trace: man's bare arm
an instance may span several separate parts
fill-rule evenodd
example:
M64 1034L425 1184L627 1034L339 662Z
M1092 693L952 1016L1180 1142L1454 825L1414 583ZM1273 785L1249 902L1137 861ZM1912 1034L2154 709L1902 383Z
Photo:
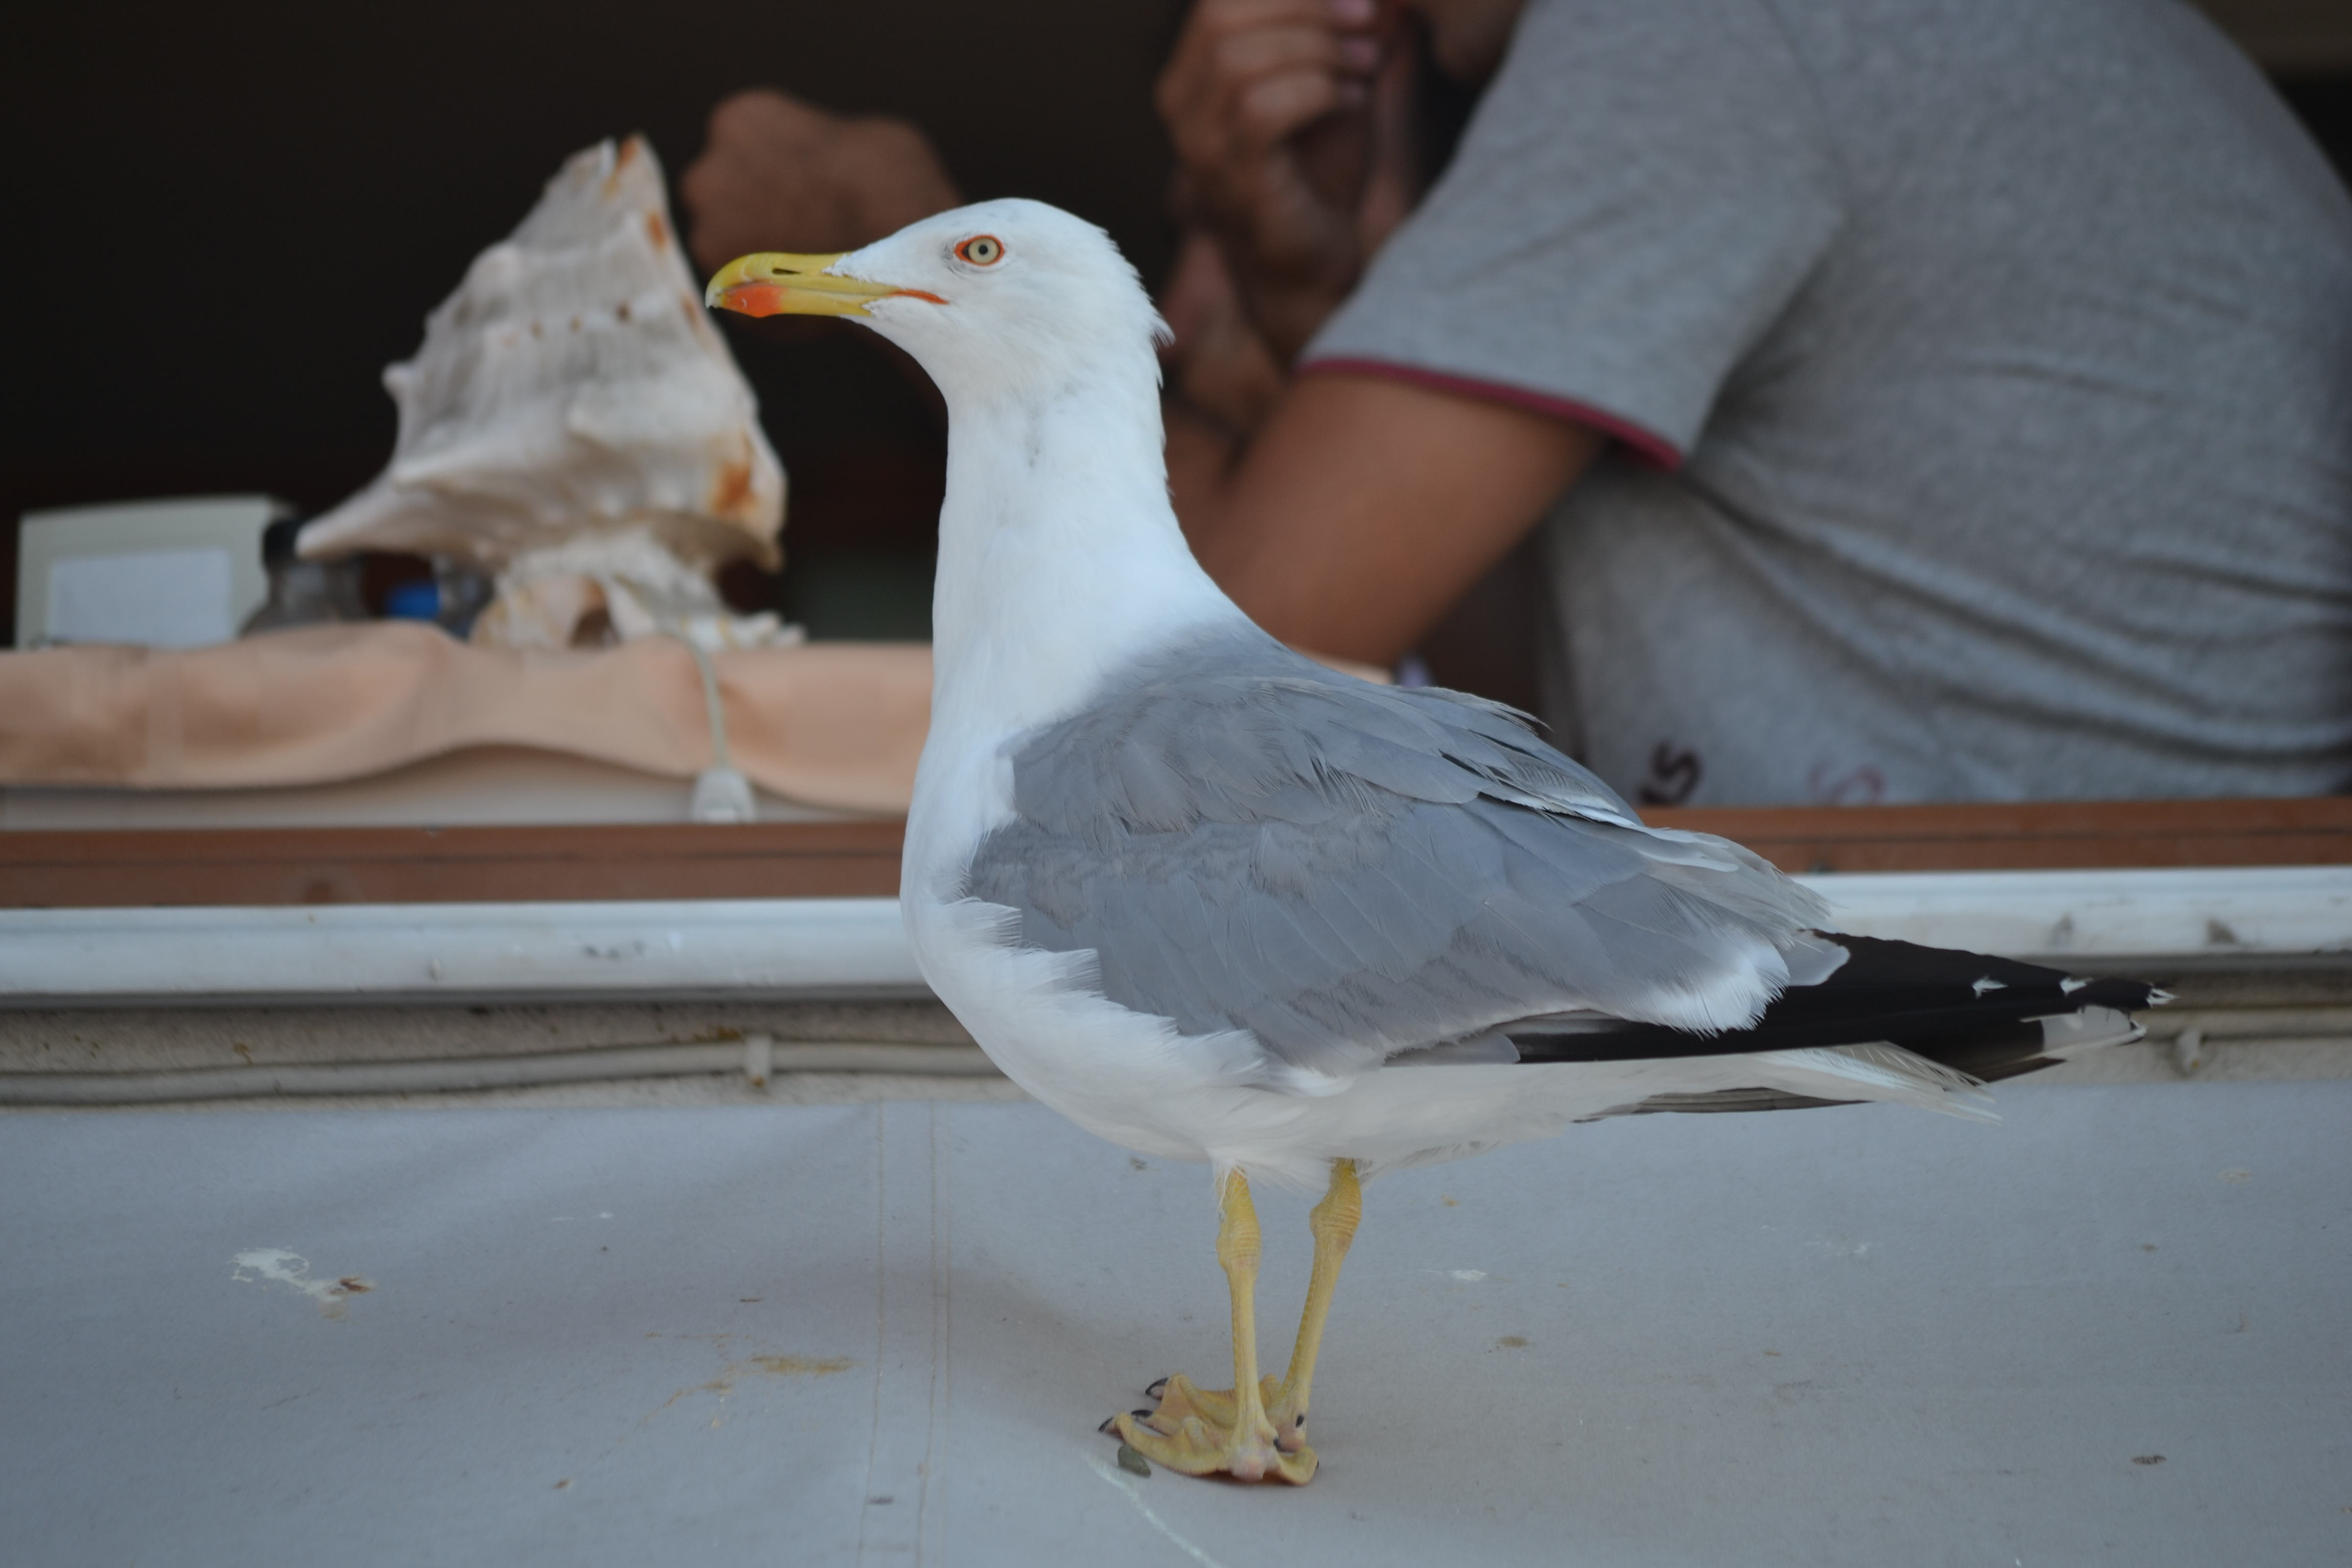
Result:
M1553 500L1581 473L1606 439L1586 426L1513 406L1371 376L1328 374L1297 379L1244 451L1222 428L1171 401L1169 416L1169 472L1179 515L1203 566L1266 630L1297 647L1377 664L1393 664L1537 522Z

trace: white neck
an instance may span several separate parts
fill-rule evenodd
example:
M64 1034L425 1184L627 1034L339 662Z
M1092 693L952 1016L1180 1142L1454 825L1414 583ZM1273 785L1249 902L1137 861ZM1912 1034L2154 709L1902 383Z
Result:
M1167 494L1158 390L1147 365L1081 366L1044 397L964 395L949 388L950 448L933 606L934 727L950 722L961 735L1007 735L1074 711L1108 673L1195 627L1243 621L1242 614L1198 566L1180 530Z

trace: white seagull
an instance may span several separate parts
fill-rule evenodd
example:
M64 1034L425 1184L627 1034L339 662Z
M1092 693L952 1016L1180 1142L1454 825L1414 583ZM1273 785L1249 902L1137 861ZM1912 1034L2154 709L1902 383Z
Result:
M1332 671L1289 650L1253 624L1194 563L1168 498L1154 340L1165 331L1131 268L1101 230L1048 205L1002 199L937 215L851 254L745 256L712 279L707 302L742 312L848 315L907 350L940 385L950 419L934 609L935 697L907 830L900 897L913 949L929 984L1013 1082L1088 1130L1139 1152L1211 1164L1222 1208L1215 1252L1231 1287L1234 1385L1214 1392L1174 1377L1152 1386L1160 1405L1104 1424L1146 1458L1182 1472L1306 1482L1318 1463L1304 1439L1317 1352L1333 1287L1360 1215L1361 1178L1558 1132L1571 1122L1616 1113L1774 1109L1877 1100L1984 1117L1982 1083L2136 1037L2147 986L1825 932L1822 901L1733 842L1652 826L1510 710L1459 692L1384 687ZM1249 1181L1328 1187L1311 1216L1315 1255L1307 1305L1286 1375L1260 1379L1253 1300L1261 1244Z

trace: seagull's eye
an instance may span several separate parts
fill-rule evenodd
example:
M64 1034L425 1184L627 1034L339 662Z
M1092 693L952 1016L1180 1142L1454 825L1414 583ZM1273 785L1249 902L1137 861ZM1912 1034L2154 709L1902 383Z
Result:
M984 267L995 264L1004 255L1004 248L1001 241L992 236L980 235L964 239L955 247L954 253L958 258L972 265Z

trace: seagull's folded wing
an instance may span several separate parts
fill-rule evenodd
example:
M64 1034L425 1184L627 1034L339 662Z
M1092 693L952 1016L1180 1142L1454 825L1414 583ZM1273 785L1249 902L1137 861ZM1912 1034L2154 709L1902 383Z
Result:
M1843 954L1806 934L1823 911L1813 897L1738 847L1698 835L1653 833L1596 778L1539 741L1509 710L1452 693L1379 687L1321 668L1251 629L1171 651L1124 673L1079 714L1027 737L1013 752L1014 816L979 844L965 883L968 896L1016 911L1020 943L1050 952L1093 952L1100 991L1121 1005L1171 1019L1187 1036L1247 1029L1265 1054L1261 1082L1300 1089L1333 1088L1392 1054L1465 1037L1528 1016L1587 1008L1679 1028L1714 1030L1748 1025L1787 984L1817 979Z

